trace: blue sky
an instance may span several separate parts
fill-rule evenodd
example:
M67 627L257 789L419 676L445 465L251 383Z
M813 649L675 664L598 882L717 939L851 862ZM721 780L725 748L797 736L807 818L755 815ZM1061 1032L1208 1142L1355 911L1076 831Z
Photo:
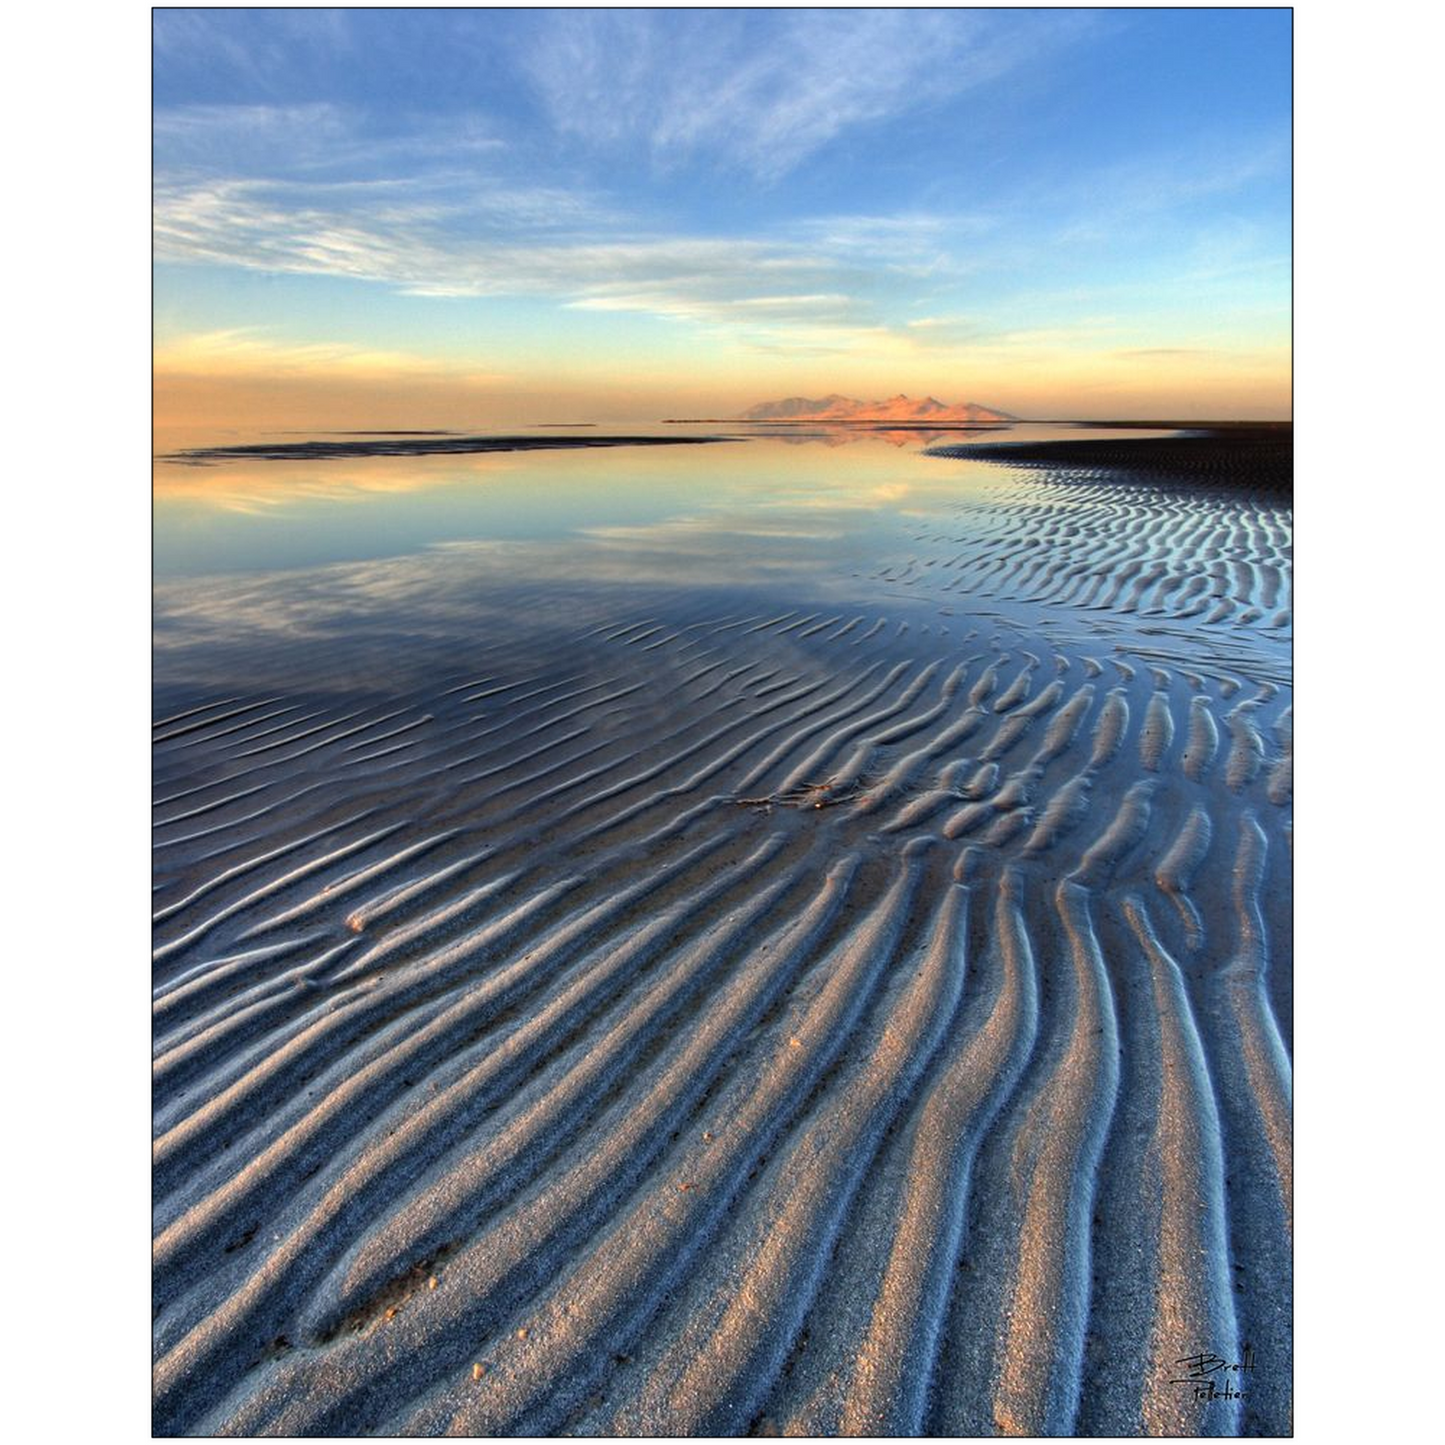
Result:
M1094 414L1132 404L1150 414L1284 414L1289 393L1291 30L1289 11L243 11L160 10L154 13L155 310L158 374L351 390L401 381L503 416L510 398L556 393L559 407L733 405L793 391L924 392L1036 414Z

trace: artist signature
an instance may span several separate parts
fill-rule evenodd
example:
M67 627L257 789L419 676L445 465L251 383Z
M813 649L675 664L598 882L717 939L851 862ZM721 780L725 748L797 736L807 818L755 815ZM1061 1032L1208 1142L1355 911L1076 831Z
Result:
M1174 1366L1184 1372L1179 1377L1169 1380L1170 1384L1192 1387L1194 1400L1244 1399L1244 1391L1235 1387L1242 1383L1244 1374L1252 1372L1256 1369L1255 1355L1251 1346L1245 1344L1241 1360L1232 1363L1216 1353L1199 1353L1175 1359Z

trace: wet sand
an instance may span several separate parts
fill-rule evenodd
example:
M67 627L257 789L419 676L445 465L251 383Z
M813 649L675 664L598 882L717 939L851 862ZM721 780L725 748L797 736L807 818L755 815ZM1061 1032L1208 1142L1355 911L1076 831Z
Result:
M861 566L850 602L836 607L705 589L607 589L588 605L520 593L465 640L411 620L386 674L334 644L285 642L239 688L201 679L161 685L155 731L156 1428L159 1434L1285 1434L1291 1429L1291 513L1274 442L1216 438L964 450L999 461L997 486L914 520L908 558ZM1242 1361L1244 1399L1199 1400L1178 1361L1203 1351ZM239 606L266 585L241 579L215 590L216 607Z
M523 435L463 436L448 433L393 431L382 433L360 433L352 440L261 443L194 448L164 455L157 460L175 464L199 466L240 460L309 461L386 457L469 455L500 452L612 447L698 445L737 439L724 436L668 435L603 435L576 437Z
M999 460L1018 466L1041 466L1060 471L1092 469L1135 475L1150 475L1162 481L1292 495L1292 426L1281 423L1251 425L1240 422L1226 427L1213 423L1165 437L1059 440L1014 443L1008 441L931 448L933 455ZM1160 427L1165 423L1136 423L1140 426ZM1119 427L1128 423L1098 423Z

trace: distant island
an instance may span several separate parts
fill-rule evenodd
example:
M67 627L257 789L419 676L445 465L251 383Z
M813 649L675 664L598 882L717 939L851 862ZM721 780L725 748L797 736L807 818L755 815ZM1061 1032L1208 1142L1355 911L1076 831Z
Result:
M1018 421L1017 416L972 402L948 405L932 397L915 400L902 394L885 401L863 401L836 394L819 399L796 397L756 404L733 419L748 421L904 421L997 423Z

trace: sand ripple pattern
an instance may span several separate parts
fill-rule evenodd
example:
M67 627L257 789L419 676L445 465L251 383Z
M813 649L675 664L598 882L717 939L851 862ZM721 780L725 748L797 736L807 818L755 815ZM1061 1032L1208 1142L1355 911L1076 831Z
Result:
M968 598L974 616L987 601L1033 604L1066 611L1110 637L1126 619L1137 639L1158 639L1157 647L1206 661L1268 656L1252 647L1251 638L1286 642L1292 635L1292 506L1276 492L1233 488L1211 493L1141 476L1124 483L1105 469L1061 468L1044 471L1014 471L958 504L947 520L931 519L914 531L915 555L879 569L873 577L904 595ZM938 449L939 465L947 465L948 449ZM1271 673L1255 665L1260 678Z
M1260 678L1020 638L985 621L926 631L884 611L785 609L718 614L624 615L541 651L480 644L456 674L417 694L331 694L316 671L252 695L169 699L155 728L155 1384L158 1433L1099 1434L1283 1433L1290 1429L1289 692ZM1175 496L1068 485L1069 506L1038 508L1034 477L944 566L945 589L1235 628L1268 628L1289 604L1287 513L1232 501L1210 517ZM1205 1350L1236 1360L1247 1343L1258 1363L1243 1401L1196 1401L1175 1361Z

